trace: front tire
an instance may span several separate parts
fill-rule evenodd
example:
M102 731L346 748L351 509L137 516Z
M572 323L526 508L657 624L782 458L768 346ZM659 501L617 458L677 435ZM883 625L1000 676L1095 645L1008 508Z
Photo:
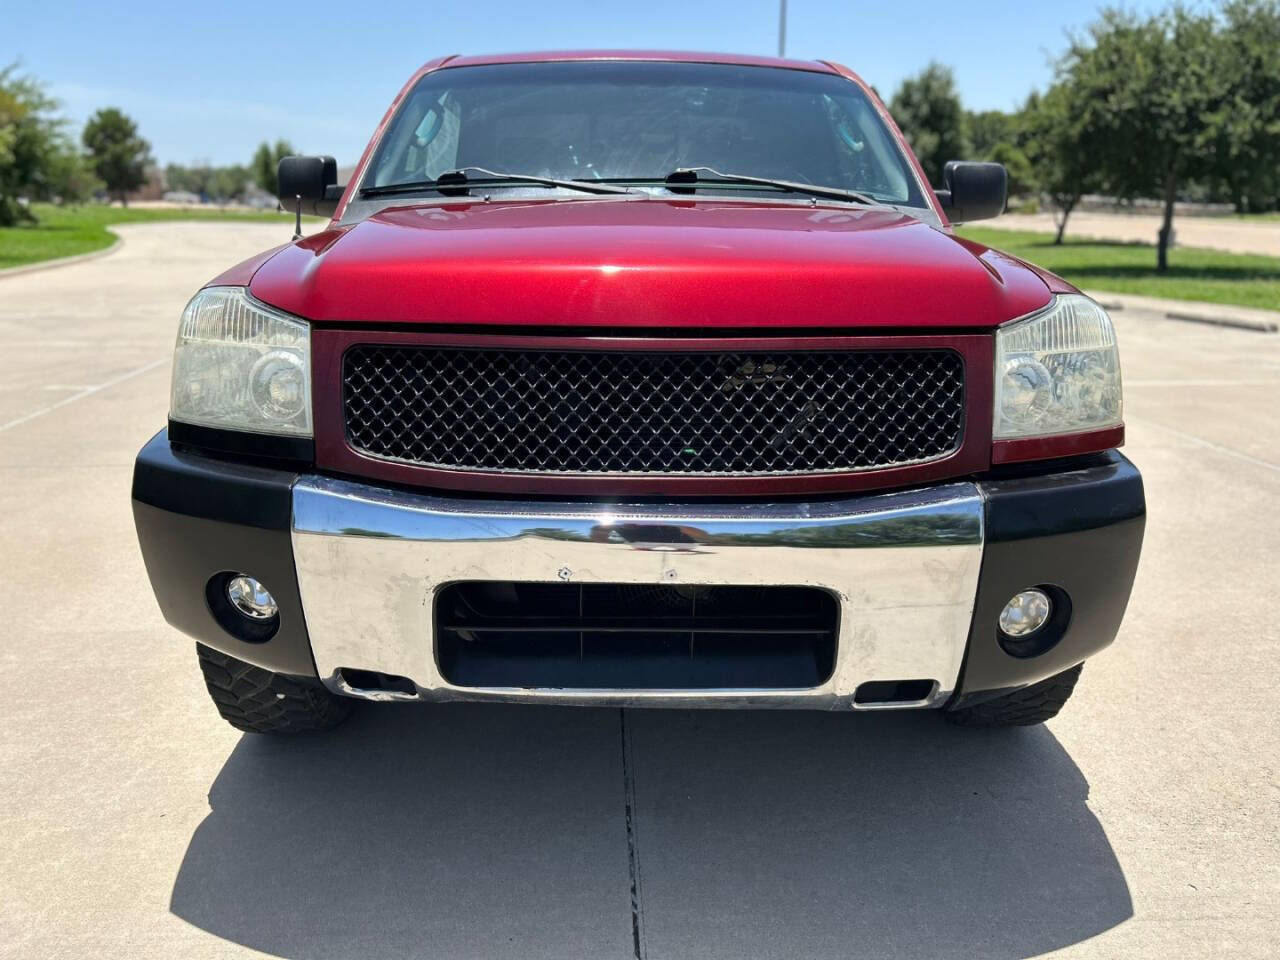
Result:
M994 727L1023 726L1039 724L1057 715L1072 693L1082 670L1082 663L1063 672L1014 692L964 708L945 712L947 719L956 725L974 727Z
M316 679L282 675L257 667L198 643L197 654L208 691L223 719L241 731L271 734L291 734L328 730L340 724L350 713L350 703L330 692Z

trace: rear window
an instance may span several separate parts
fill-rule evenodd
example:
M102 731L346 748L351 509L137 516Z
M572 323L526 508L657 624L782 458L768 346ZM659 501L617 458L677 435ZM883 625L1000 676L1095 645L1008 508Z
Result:
M379 144L362 186L384 186L434 179L447 171L470 166L553 178L611 181L659 181L677 168L707 166L728 173L790 180L857 191L891 204L926 206L909 164L868 98L857 85L838 75L768 67L658 62L551 62L477 66L438 70L423 77L405 99Z

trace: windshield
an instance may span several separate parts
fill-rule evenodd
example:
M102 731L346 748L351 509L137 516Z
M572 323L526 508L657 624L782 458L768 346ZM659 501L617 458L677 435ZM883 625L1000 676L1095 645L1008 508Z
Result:
M909 164L869 100L856 84L839 75L778 68L695 63L605 61L501 64L437 70L424 76L407 97L385 132L361 185L365 189L432 180L447 172L468 167L567 180L655 183L679 168L709 167L755 177L781 179L854 191L886 203L922 207L926 205ZM754 194L766 189L763 185L700 183L698 190Z

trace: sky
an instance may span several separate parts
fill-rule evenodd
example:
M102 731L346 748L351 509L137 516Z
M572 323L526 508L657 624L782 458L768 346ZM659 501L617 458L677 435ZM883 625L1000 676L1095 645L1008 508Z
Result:
M186 5L148 0L115 4L0 0L0 66L17 61L24 72L47 84L77 134L86 118L101 106L118 106L135 119L159 163L247 163L258 142L283 136L302 152L332 154L343 165L355 163L391 99L420 64L441 54L592 48L680 49L772 55L777 52L779 0L659 0L622 4L601 0L487 0L483 3L380 0L377 4L308 2L300 4L234 0ZM1043 89L1051 79L1050 61L1066 47L1068 31L1081 31L1097 15L1098 0L897 2L850 0L788 0L787 56L848 64L888 98L901 80L935 59L953 67L961 96L969 109L1014 109L1033 88ZM1149 9L1154 3L1129 0L1129 8Z

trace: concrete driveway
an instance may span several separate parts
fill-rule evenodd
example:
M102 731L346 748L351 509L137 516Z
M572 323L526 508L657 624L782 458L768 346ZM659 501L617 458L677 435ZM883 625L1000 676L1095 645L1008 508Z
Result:
M0 280L0 602L6 612L0 649L0 957L572 958L1019 957L1275 957L1280 939L1280 631L1275 610L1280 586L1280 337L1185 324L1121 312L1131 455L1145 472L1150 512L1145 552L1129 616L1117 644L1090 664L1064 715L1045 727L999 732L954 730L933 714L689 713L461 705L366 708L332 736L282 741L242 736L219 720L201 684L192 644L163 624L150 593L133 533L128 493L134 452L165 420L169 354L180 309L196 286L238 258L287 238L284 226L176 224L131 227L118 254L86 264Z

